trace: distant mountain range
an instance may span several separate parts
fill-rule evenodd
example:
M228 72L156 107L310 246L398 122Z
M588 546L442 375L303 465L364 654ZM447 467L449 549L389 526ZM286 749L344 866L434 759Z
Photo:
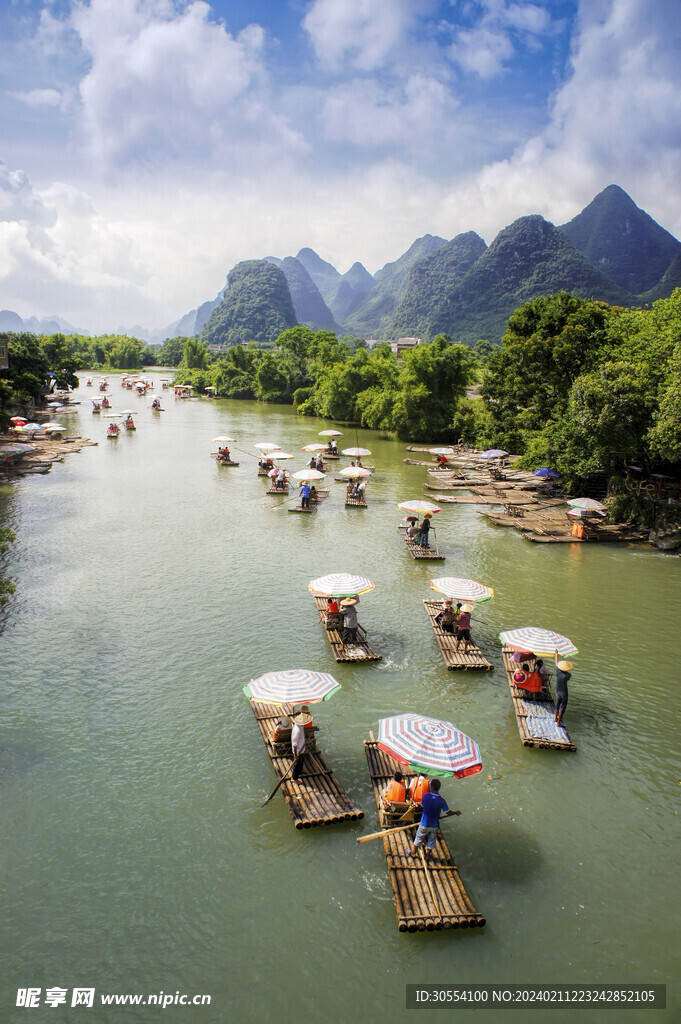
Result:
M638 306L669 295L681 282L681 243L643 211L618 185L608 185L576 218L558 228L538 215L523 216L501 231L489 247L473 230L449 240L428 234L416 240L404 254L372 275L358 262L343 275L311 249L303 247L296 256L244 261L231 270L224 291L164 329L148 332L138 328L119 330L155 344L173 336L198 334L209 343L223 346L248 341L271 342L280 330L295 323L361 337L381 339L415 335L429 340L441 332L470 344L483 337L496 343L502 336L509 314L526 300L560 290L625 306ZM68 333L74 330L59 318L24 321L11 311L0 312L0 330L47 330L47 322Z

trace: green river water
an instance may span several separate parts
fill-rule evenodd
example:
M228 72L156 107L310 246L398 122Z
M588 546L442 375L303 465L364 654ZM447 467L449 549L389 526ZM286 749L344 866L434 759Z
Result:
M414 562L397 533L399 500L422 497L425 469L404 464L405 444L360 430L377 470L367 489L369 509L345 509L341 483L314 516L292 516L256 475L255 442L271 440L296 453L332 423L298 417L289 408L234 401L180 400L165 392L163 414L112 382L112 407L137 409L137 433L106 441L106 420L91 414L86 387L68 429L98 441L40 475L0 488L0 520L18 533L6 568L18 584L0 635L3 964L0 1021L185 1022L403 1022L421 1015L405 1009L406 983L667 983L667 1010L622 1010L625 1021L676 1021L679 1007L679 699L681 560L644 548L609 545L535 545L489 523L471 506L445 505L435 524L445 563ZM485 769L473 778L443 780L443 795L463 814L442 824L469 895L488 922L480 931L399 934L381 842L357 845L356 837L376 829L375 809L362 742L385 716L406 710L449 719L479 743ZM321 747L344 787L367 814L361 821L297 832L281 796L260 807L276 780L241 686L264 671L298 666L333 672L343 688L315 711ZM497 633L528 623L567 633L578 647L566 719L577 753L528 749L520 742L500 654ZM474 636L495 667L493 672L447 672L423 608L431 575L476 577L495 588L495 598L474 611ZM360 618L383 661L354 667L334 663L307 588L310 579L336 570L368 574L376 589L362 598ZM159 993L210 994L210 1007L98 1007L100 993ZM42 988L95 987L95 1007L16 1007L18 987ZM513 1019L615 1021L618 1010L509 1011ZM219 468L211 457L211 438L223 432L238 438L239 468ZM482 1008L462 1018L486 1022L499 1016ZM442 1009L432 1019L453 1020L462 1014ZM354 430L340 444L356 444Z

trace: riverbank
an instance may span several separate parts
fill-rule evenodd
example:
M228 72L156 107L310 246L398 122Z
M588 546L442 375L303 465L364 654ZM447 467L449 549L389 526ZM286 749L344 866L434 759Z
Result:
M82 451L83 447L96 446L99 442L77 435L55 438L41 436L29 439L16 436L12 434L0 434L0 479L6 481L31 475L49 473L55 462L62 462L65 455ZM16 453L9 457L2 454L15 446L31 450Z
M587 543L600 542L649 543L649 531L644 528L599 520L587 520L587 529L575 530L575 523L567 515L568 495L562 492L556 481L537 477L531 472L513 468L520 456L507 456L502 459L485 460L481 450L455 448L455 454L448 458L447 468L428 468L428 481L422 485L432 500L442 503L496 506L494 510L480 510L480 514L496 525L513 528L528 540L539 543ZM428 449L409 445L406 451L427 453ZM404 459L405 463L415 465L414 460ZM427 466L425 461L417 464Z

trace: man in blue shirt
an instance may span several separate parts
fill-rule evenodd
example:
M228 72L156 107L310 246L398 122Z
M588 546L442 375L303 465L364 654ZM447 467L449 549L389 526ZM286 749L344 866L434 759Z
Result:
M310 505L310 485L304 481L300 489L301 503L301 507L304 509L309 509Z
M415 857L418 849L425 841L427 848L425 855L426 860L430 860L436 844L439 822L441 814L445 817L453 815L460 815L460 811L450 810L446 802L439 794L440 781L437 777L430 781L429 790L423 797L422 802L423 814L414 841L414 845L408 856Z

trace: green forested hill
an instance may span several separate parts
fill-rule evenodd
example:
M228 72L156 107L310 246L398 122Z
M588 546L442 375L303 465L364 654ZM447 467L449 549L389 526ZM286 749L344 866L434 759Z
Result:
M640 296L646 303L653 302L659 299L670 297L676 288L681 288L681 248L680 248L661 280L652 288Z
M454 239L442 245L432 254L418 261L411 269L405 293L395 314L391 330L393 336L418 336L428 340L434 338L441 331L433 329L433 325L442 322L447 313L441 310L447 303L448 298L462 282L463 278L485 251L487 246L481 237L473 231L457 235Z
M296 325L297 321L286 278L282 270L265 260L252 260L238 263L228 274L228 289L220 306L214 310L200 335L205 342L212 345L227 346L253 341L263 344L272 344L283 330Z
M596 196L584 210L561 228L572 242L592 263L615 283L630 293L636 295L644 293L658 284L674 259L681 251L681 243L636 205L627 193L617 185L611 184ZM670 295L673 286L665 294Z
M446 239L428 234L416 240L404 254L395 261L387 264L377 272L374 278L376 283L358 307L348 315L344 325L348 331L362 337L388 338L395 312L406 290L410 271L416 263L445 244Z
M303 266L319 290L325 302L328 306L334 296L341 278L340 273L329 263L320 258L316 252L308 247L300 249L296 257Z
M565 290L582 297L594 298L621 305L631 305L634 299L597 270L572 244L564 233L539 215L531 215L519 219L501 232L465 276L457 288L439 304L437 318L433 318L430 328L433 333L444 333L457 340L473 343L480 337L496 342L503 334L510 313L520 305L538 296Z
M338 333L340 330L331 311L325 302L318 288L300 261L295 257L286 257L279 265L286 278L298 323L309 325L318 330L330 330Z
M338 321L343 322L352 311L356 309L373 287L375 282L373 277L360 262L356 262L341 278L333 295L329 301L330 308Z

